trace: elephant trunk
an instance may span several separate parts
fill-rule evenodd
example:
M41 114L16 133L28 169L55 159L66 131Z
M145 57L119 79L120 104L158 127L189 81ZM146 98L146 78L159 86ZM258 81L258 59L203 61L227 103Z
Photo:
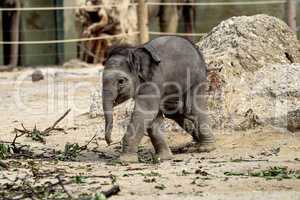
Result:
M105 139L108 145L109 145L112 143L111 134L113 126L113 103L115 99L114 96L111 91L109 91L103 90L103 108L105 120Z

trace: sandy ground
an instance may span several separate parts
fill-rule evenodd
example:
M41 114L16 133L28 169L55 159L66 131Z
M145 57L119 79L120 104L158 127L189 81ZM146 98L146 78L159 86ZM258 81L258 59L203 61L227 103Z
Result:
M63 170L66 177L81 175L88 176L87 183L66 186L75 195L83 192L92 193L110 188L113 184L109 174L114 175L116 183L120 185L122 191L111 199L195 199L249 199L300 200L300 179L268 180L260 177L238 176L225 176L224 172L241 173L246 173L250 171L259 171L273 167L287 167L291 170L300 170L300 133L290 133L283 130L278 130L271 127L265 127L245 132L214 131L217 138L217 150L213 152L200 154L196 153L192 154L183 153L176 154L174 160L168 161L158 164L140 163L128 165L123 165L111 162L111 158L116 158L120 149L120 144L107 148L104 141L98 141L98 145L92 143L87 151L75 162L66 162L50 160L33 160L43 170L52 170L53 174ZM66 71L50 69L42 69L49 75L46 80L34 83L30 79L31 69L17 72L0 74L0 141L11 141L14 136L13 131L16 127L20 128L22 123L28 128L33 128L35 124L40 129L47 128L69 108L73 109L60 126L68 130L68 134L54 132L48 137L45 145L33 141L29 138L22 138L18 141L28 144L37 149L44 148L62 150L67 142L85 144L97 131L102 138L104 120L102 115L95 119L90 119L88 114L90 103L90 94L100 86L99 68L89 68L87 69L71 69ZM30 173L28 169L28 160L19 160L23 165L11 169L0 171L0 187L4 180L3 176L11 177L20 176ZM169 130L168 135L170 146L177 146L191 140L190 136L186 135L182 130L174 128L174 132ZM140 156L149 156L152 148L146 136L141 144L142 152ZM124 133L116 128L113 133L114 141L119 141ZM125 114L116 114L117 123L122 124Z

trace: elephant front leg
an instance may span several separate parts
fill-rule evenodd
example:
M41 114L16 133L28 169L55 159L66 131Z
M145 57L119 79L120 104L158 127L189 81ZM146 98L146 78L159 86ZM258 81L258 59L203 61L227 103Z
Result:
M138 162L138 155L137 157L138 146L140 143L146 131L151 125L153 121L156 117L158 113L159 105L158 101L151 99L147 99L139 98L137 99L136 99L134 111L132 115L131 121L127 129L127 131L124 137L123 138L123 151L120 157L120 160L126 162Z
M169 160L173 158L172 152L171 151L166 141L164 136L161 132L160 129L163 122L163 116L160 112L153 122L151 126L147 131L148 133L157 155L161 160Z

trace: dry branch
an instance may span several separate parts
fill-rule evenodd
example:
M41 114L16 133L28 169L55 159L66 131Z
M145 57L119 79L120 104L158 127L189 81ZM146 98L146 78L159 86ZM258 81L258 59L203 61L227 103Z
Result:
M68 195L69 199L75 199L73 197L70 193L66 188L63 182L64 181L60 175L57 175L56 177L58 181L58 183L66 194Z
M54 122L54 124L50 127L46 129L42 132L44 132L44 134L49 134L51 131L56 130L60 130L55 127L61 122L59 121L61 121L70 113L71 109L68 109L58 120Z
M15 128L15 132L18 133L18 132L22 134L18 137L20 137L26 134L28 136L26 137L31 137L33 140L38 141L42 143L46 143L44 137L49 136L50 132L54 131L58 131L62 132L67 133L63 128L57 128L57 125L70 113L71 109L68 109L59 119L55 121L53 125L49 127L42 131L41 131L37 129L36 124L33 130L28 130L22 123L21 125L23 129L19 129Z

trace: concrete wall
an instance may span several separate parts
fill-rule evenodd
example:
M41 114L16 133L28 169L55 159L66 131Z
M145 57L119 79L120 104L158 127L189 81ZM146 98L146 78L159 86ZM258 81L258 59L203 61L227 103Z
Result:
M65 10L64 13L64 35L65 39L69 39L80 38L80 37L77 25L75 21L75 10ZM66 62L77 57L77 43L66 43L64 46L64 51L65 49L64 56L64 61ZM85 0L64 0L64 6L78 6L85 3Z
M56 29L56 18L55 11L31 11L29 12L23 12L21 16L22 37L21 35L22 41L50 40L54 40L57 38ZM57 44L42 44L40 45L21 45L21 61L22 65L26 66L28 65L32 66L41 65L53 65L57 63ZM29 1L23 1L23 7L32 7L55 6L55 0L39 1L41 0L33 0Z
M197 32L206 32L210 31L213 27L217 26L220 22L234 16L251 15L260 14L262 13L277 17L283 20L285 15L284 10L284 5L282 4L277 4L275 5L245 5L223 6L205 6L197 7L197 20L196 24L197 24L196 28ZM206 0L203 2L216 2L216 0ZM228 0L228 2L233 2L237 0L235 0Z
M72 39L80 37L75 21L75 10L67 10L63 11L40 11L26 12L22 13L22 41L39 40L53 40ZM30 45L22 45L21 50L21 62L23 66L32 65L34 66L39 65L52 65L61 64L77 57L77 43L64 43L59 44L52 44ZM23 7L69 6L77 6L84 4L85 0L49 0L47 1L35 0L24 1Z

